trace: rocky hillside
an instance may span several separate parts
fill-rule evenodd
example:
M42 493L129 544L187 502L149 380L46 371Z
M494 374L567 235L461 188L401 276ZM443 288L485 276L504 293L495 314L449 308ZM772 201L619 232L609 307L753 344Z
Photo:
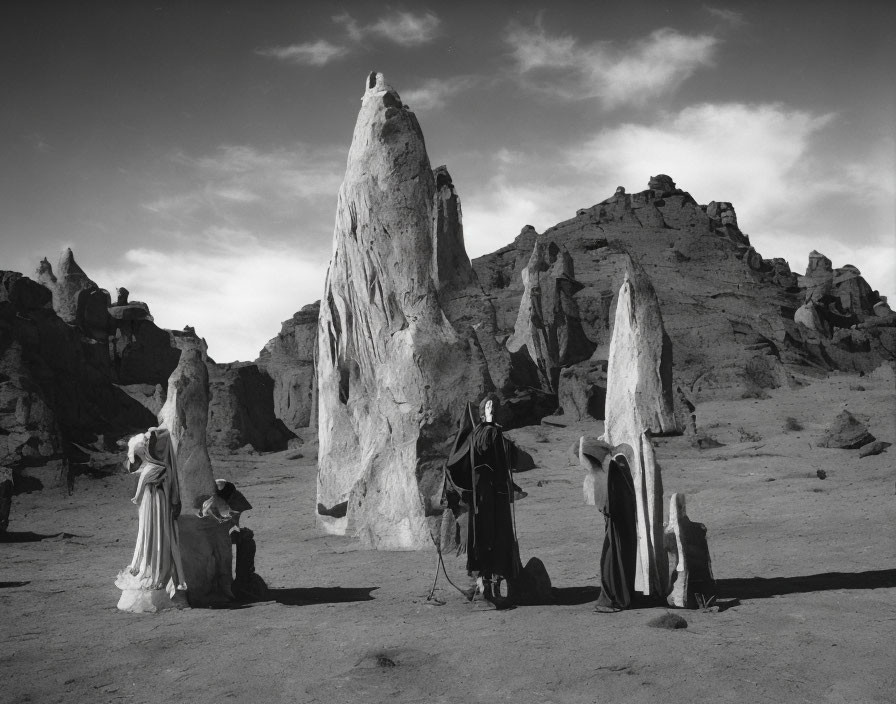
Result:
M764 395L766 389L799 384L832 370L867 372L896 357L896 315L853 265L835 268L823 254L812 252L804 275L792 272L786 260L762 258L742 230L731 202L698 203L666 175L651 177L645 190L630 195L621 186L611 197L540 233L527 225L508 246L465 264L460 196L444 166L426 176L434 187L432 275L439 306L469 350L486 387L499 391L509 410L504 424L519 427L558 411L573 419L604 417L607 357L617 294L626 271L640 270L653 282L673 349L676 411L686 423L694 403L702 400ZM146 303L128 300L128 290L119 288L115 299L91 280L67 249L55 270L44 258L32 279L13 271L0 272L0 465L17 468L51 465L68 472L107 471L120 460L119 438L154 424L185 337L196 338L194 330L172 331L156 327ZM248 445L259 451L285 448L303 429L318 423L317 359L320 306L315 302L296 313L251 363L219 365L208 359L212 399L208 429L211 446L231 450Z
M784 259L764 259L740 228L734 206L728 202L698 203L664 174L649 178L648 189L629 195L622 186L613 195L541 233L527 225L507 247L471 261L488 306L465 297L458 309L464 310L488 359L494 385L518 412L508 423L520 426L558 409L574 418L603 418L607 358L617 295L626 270L636 267L648 275L659 297L665 326L673 344L676 404L685 419L692 404L706 399L764 395L764 390L801 383L832 370L867 372L896 357L896 314L851 264L835 269L829 259L812 251L805 275L794 273ZM305 412L314 406L313 341L317 333L314 304L303 308L266 347L257 363L281 380L275 397L279 416L293 429L317 420ZM481 334L483 328L494 330L494 336Z
M146 303L128 300L128 290L119 288L115 301L82 271L70 249L64 252L55 271L45 258L32 279L12 271L0 271L0 464L17 470L45 466L71 476L83 472L111 471L120 461L121 450L116 441L123 436L157 424L156 416L165 400L168 378L176 367L186 338L205 347L191 328L176 332L156 327ZM283 449L294 435L274 416L272 379L255 365L218 365L208 359L212 396L208 430L211 443L230 450L250 443L258 450Z
M806 276L795 275L784 259L763 259L740 229L732 203L714 202L700 206L665 174L650 178L647 190L629 195L621 186L613 196L540 233L527 225L511 245L473 261L474 269L497 310L499 330L512 337L524 288L523 274L536 247L547 247L554 257L570 257L575 271L576 301L584 337L596 346L588 361L561 365L560 392L569 407L581 392L580 385L600 385L610 339L616 296L626 269L634 259L649 276L660 299L665 326L673 342L675 380L685 395L695 400L735 394L756 394L831 369L869 371L896 353L896 320L883 299L868 285L854 266L833 270L830 260L813 251ZM804 303L815 313L820 323L808 326L793 320Z

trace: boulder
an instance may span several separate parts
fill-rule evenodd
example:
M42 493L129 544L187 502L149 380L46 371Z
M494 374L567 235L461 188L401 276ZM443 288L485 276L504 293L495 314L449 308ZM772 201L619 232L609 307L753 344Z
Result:
M892 443L876 440L860 447L859 454L860 458L879 454L885 451Z
M864 424L859 421L847 410L843 410L827 429L818 444L819 447L842 449L857 449L875 441L874 437L868 430Z
M670 569L670 581L667 598L668 604L679 608L694 609L701 605L699 600L708 600L717 594L716 585L712 570L705 525L691 521L686 513L686 502L684 494L674 493L670 496L669 519L665 527L664 538Z
M445 235L434 207L437 189L419 123L381 74L369 74L338 199L333 251L320 308L317 365L319 408L318 523L326 532L357 535L365 546L382 549L416 549L432 546L427 514L439 525L443 461L453 434L457 414L491 387L484 373L487 364L479 348L458 333L440 303L439 289L445 290L446 269L451 273L447 280L472 280L472 274L455 271L464 267L465 255L439 251L441 242L456 248L459 240ZM344 517L333 516L333 507L347 501Z
M290 319L283 322L280 333L266 344L255 363L273 380L273 401L274 415L294 434L301 428L317 425L317 395L315 361L320 301L305 306Z
M52 307L52 293L45 287L17 272L3 271L0 274L0 303L7 303L13 308L22 312Z
M206 434L209 411L209 375L201 350L194 348L184 350L177 365L168 382L167 399L159 414L159 425L169 430L176 460L181 503L181 513L177 520L190 606L208 606L231 600L231 544L227 524L219 522L211 514L201 518L200 512L207 501L218 496L207 445Z

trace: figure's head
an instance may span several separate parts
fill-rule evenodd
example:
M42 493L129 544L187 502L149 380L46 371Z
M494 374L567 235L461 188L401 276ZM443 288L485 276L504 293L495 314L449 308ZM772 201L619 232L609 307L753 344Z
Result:
M485 422L494 422L500 407L500 399L496 393L489 393L480 401L479 410L480 419Z
M142 461L145 450L147 439L147 433L141 433L131 437L128 441L128 450L125 465L130 472Z

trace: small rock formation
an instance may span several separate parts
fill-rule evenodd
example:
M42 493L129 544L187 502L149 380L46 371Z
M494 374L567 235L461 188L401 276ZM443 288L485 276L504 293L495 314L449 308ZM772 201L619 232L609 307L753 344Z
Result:
M559 406L563 411L563 415L571 420L604 419L606 396L606 360L589 360L579 364L562 369L560 373L558 395Z
M543 391L558 393L560 368L586 360L590 357L596 346L584 333L578 307L573 297L583 286L575 280L573 261L568 251L552 242L546 244L540 240L536 240L528 265L522 270L523 292L514 332L505 344L511 354L514 367L524 366L534 370L533 379ZM514 369L518 382L524 382L525 374Z
M96 339L104 338L108 327L108 309L111 304L110 294L92 281L75 261L71 248L66 248L61 255L58 265L58 274L54 274L52 267L46 258L41 261L37 271L37 280L52 292L54 311L67 323L78 326L87 334Z
M453 197L444 174L438 190L418 122L380 73L369 74L349 153L345 178L338 195L334 248L320 309L318 340L319 440L318 523L326 532L358 535L365 546L381 549L419 549L432 545L426 514L434 517L441 512L442 468L457 414L491 387L487 375L487 363L479 346L459 334L439 302L445 295L447 282L472 280L468 259L455 250L460 244L448 227L438 201ZM440 251L445 242L455 251ZM345 502L345 514L335 509Z
M677 189L675 183L670 176L663 174L659 174L655 176L651 176L648 182L648 189L653 191L657 198L662 198L682 193L681 189ZM619 187L615 193L619 193Z
M842 449L856 449L875 441L874 437L868 430L864 424L859 421L847 410L843 410L835 419L831 425L825 432L818 444L819 447Z
M825 337L831 337L831 329L819 314L815 304L810 299L794 312L794 322L803 326L809 331Z
M666 550L669 556L670 574L670 585L667 601L672 607L695 609L700 605L695 595L699 595L705 600L717 595L706 536L706 528L704 524L692 522L687 516L685 498L683 494L673 493L670 499L669 516L664 535Z
M320 301L305 306L290 319L283 322L280 333L268 342L261 351L256 363L273 381L273 396L274 414L294 434L300 428L317 426L317 394L315 361Z
M891 443L883 441L875 440L860 447L859 453L859 457L862 458L879 454L883 452L893 444Z
M191 606L207 606L231 600L231 543L227 526L211 516L200 517L199 512L208 500L218 496L206 442L206 433L209 409L209 376L201 351L195 348L183 350L177 367L169 378L167 399L159 415L159 425L169 431L176 459L180 493L181 513L177 520L179 531L181 553L188 591L188 599Z

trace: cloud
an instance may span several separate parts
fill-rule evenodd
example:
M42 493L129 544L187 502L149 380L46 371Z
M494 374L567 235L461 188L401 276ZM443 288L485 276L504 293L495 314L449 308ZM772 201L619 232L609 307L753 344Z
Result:
M701 203L716 200L735 201L739 211L750 213L751 219L767 220L772 213L807 192L803 180L810 139L834 118L833 114L816 115L806 111L790 110L779 104L754 105L730 103L692 105L676 114L664 115L659 122L652 124L625 123L602 131L568 153L569 163L584 173L616 172L619 183L636 185L633 190L645 189L648 176L667 172Z
M128 287L132 299L148 301L154 320L161 327L178 330L190 324L209 343L209 355L217 361L254 360L265 343L279 332L281 323L304 305L321 298L328 254L310 256L298 241L292 245L270 242L247 231L220 227L210 227L188 238L192 245L170 249L148 246L127 250L121 265L91 271L91 275L101 286L111 290L119 286Z
M740 225L764 258L785 257L794 271L802 273L812 248L827 254L837 267L849 263L858 267L874 289L896 294L896 243L893 238L893 224L896 219L896 189L887 145L873 144L866 154L855 153L848 162L824 151L839 118L834 114L792 109L781 104L698 104L646 124L626 123L607 128L567 146L527 144L524 151L501 151L477 161L492 164L494 171L483 188L467 195L460 183L467 251L472 258L509 244L526 223L541 232L612 195L619 184L631 193L646 189L649 176L667 172L702 205L714 200L733 202Z
M446 106L448 99L476 85L479 79L473 76L457 76L445 79L427 79L418 87L403 92L402 97L403 102L416 112L440 109Z
M428 43L435 39L438 33L441 20L435 13L429 12L418 14L411 12L393 12L368 25L360 25L348 12L333 17L333 21L344 26L349 38L356 43L361 43L367 37L372 36L389 41L405 47L413 47Z
M178 329L190 324L208 341L211 355L218 361L254 359L263 345L280 330L280 323L306 304L319 298L331 249L336 196L345 167L346 150L300 144L266 151L247 145L225 145L207 154L172 153L169 163L172 173L161 176L167 188L144 205L149 235L143 246L127 251L122 265L99 272L94 278L105 288L126 285L135 299L148 301L159 326Z
M687 35L670 28L661 28L621 50L610 42L581 43L572 36L550 36L539 23L533 27L511 24L504 37L511 48L522 86L568 100L596 98L608 109L628 104L639 105L654 97L672 92L699 68L711 65L719 39L708 35Z
M261 49L255 51L260 55L295 64L314 66L323 66L332 61L343 57L349 53L349 48L342 46L336 45L324 39L319 39L315 41Z
M333 204L345 169L345 150L301 144L265 151L246 145L223 145L209 155L194 156L181 151L173 154L170 159L177 172L168 182L175 184L171 190L144 204L145 209L161 217L182 223L193 221L204 224L219 222L245 227L249 218L257 225L262 210L268 219L283 220L296 220L298 208L320 207L321 200Z
M704 5L704 8L713 16L725 23L733 27L739 27L745 25L746 22L742 13L728 9Z

